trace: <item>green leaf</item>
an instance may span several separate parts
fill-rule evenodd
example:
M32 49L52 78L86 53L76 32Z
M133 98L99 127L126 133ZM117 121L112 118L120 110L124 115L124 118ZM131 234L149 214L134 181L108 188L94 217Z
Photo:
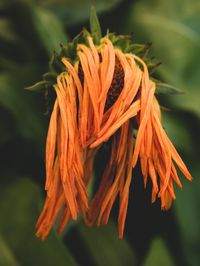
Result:
M152 243L146 259L145 258L144 266L154 266L158 265L163 266L171 266L175 265L169 253L165 244L162 239L158 238L156 239L154 239Z
M94 41L97 45L99 43L101 38L102 38L101 27L97 16L95 7L93 6L91 7L90 16L90 26L91 34L94 39Z
M35 236L35 224L39 214L39 209L41 210L40 204L41 200L41 193L37 186L28 179L22 179L18 178L16 182L11 183L4 187L1 184L0 199L1 218L0 223L0 232L5 240L10 250L12 251L20 265L25 266L42 266L44 265L53 266L57 265L62 266L70 265L71 266L77 265L75 261L67 249L57 237L52 232L50 235L45 241L42 241Z
M87 228L84 224L80 223L78 226L81 236L87 247L94 261L96 266L103 266L101 265L108 266L113 265L117 266L126 265L136 265L136 259L133 251L129 245L125 238L120 241L117 234L117 229L115 225L111 222L104 227L94 228Z
M32 18L35 28L44 47L50 56L52 55L54 51L56 51L60 49L60 45L61 43L66 44L67 42L67 36L61 23L55 15L51 12L46 9L44 9L34 6L32 6L30 10L31 10L32 14Z
M18 262L17 262L15 257L14 256L12 252L9 248L4 240L0 234L0 252L1 250L0 255L0 265L7 266L19 266Z

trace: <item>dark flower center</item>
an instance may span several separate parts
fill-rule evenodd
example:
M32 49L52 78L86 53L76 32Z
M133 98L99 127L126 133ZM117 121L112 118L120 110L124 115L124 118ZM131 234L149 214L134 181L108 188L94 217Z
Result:
M106 111L115 103L121 92L124 86L124 71L122 66L118 58L116 56L115 61L115 66L113 78L111 85L108 91L105 107L105 110L103 111ZM81 63L79 63L78 70L78 75L82 85L83 87L84 81L84 75Z
M124 72L121 64L118 58L116 56L115 61L115 66L113 78L112 82L107 95L107 98L105 106L105 111L106 111L115 103L121 92L124 86Z

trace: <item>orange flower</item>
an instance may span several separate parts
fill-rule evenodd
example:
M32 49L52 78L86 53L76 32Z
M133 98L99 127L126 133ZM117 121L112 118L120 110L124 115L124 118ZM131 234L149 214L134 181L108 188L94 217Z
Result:
M162 127L160 107L155 97L156 84L150 79L147 66L141 58L131 53L123 53L119 48L115 48L108 37L102 38L100 46L95 46L92 38L88 36L88 44L79 44L76 52L77 58L76 62L72 62L67 58L63 57L62 62L66 69L57 78L57 83L54 87L57 96L51 116L46 145L46 183L45 188L47 192L45 204L37 224L37 235L43 239L47 236L60 212L62 212L59 222L58 232L61 232L70 220L76 220L80 211L86 224L90 226L97 220L98 225L107 223L109 218L112 207L118 195L120 203L118 220L119 228L119 238L123 237L124 227L128 205L129 191L132 178L132 172L138 160L140 161L145 187L149 177L152 183L152 203L156 200L157 196L161 198L161 205L162 209L168 209L175 198L173 181L180 187L182 186L176 171L175 163L189 181L192 177ZM92 176L95 155L99 148L109 140L111 144L110 159L105 169L97 192L89 205L88 201L87 188ZM135 142L133 138L133 128L137 129L137 136ZM134 121L139 125L135 128Z

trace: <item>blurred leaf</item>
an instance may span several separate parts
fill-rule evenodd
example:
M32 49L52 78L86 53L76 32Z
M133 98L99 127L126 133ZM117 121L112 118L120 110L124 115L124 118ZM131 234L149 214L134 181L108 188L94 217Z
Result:
M94 261L96 266L103 266L101 265L108 266L112 265L119 266L124 265L128 266L129 265L133 266L136 265L136 260L135 255L125 238L120 241L117 234L117 227L112 223L107 224L105 227L93 228L87 228L84 224L80 223L78 227L83 240L91 255Z
M21 135L41 142L44 137L44 123L42 122L41 115L39 117L38 109L34 100L33 96L28 92L24 90L24 84L28 78L29 74L30 76L33 70L34 71L32 67L20 67L14 71L6 72L0 74L0 103L3 107L11 112L15 119L17 123L16 124Z
M195 0L179 0L175 1L171 0L167 1L149 0L151 1L143 0L134 5L130 13L129 22L129 27L135 26L135 30L140 37L153 43L152 49L153 53L163 64L158 70L163 79L168 83L172 84L183 89L187 92L184 97L172 97L174 98L169 100L175 105L180 107L185 110L190 110L200 115L200 107L199 103L200 93L199 87L200 81L200 77L199 72L200 62L198 59L200 56L200 22L199 18L200 8L200 2ZM147 37L141 36L141 33L145 33Z
M19 266L19 265L16 260L14 256L2 237L1 236L0 234L0 265L5 266Z
M182 118L181 120L181 115L178 116L176 112L173 110L169 111L163 111L162 113L162 117L163 125L168 135L177 149L182 152L189 154L191 154L193 152L194 146L193 148L192 137L193 137L188 130L188 128L186 125L184 120Z
M90 16L90 26L91 34L93 37L95 42L98 43L99 43L101 38L102 38L101 27L97 16L95 7L93 6L91 7Z
M66 44L67 42L67 36L61 23L53 13L45 9L40 8L36 6L35 7L31 6L31 9L33 22L40 38L50 57L51 55L52 57L53 52L59 50L60 48L60 44Z
M184 254L190 266L194 266L198 265L200 260L199 250L200 242L200 223L199 225L200 216L199 212L200 206L200 202L199 193L200 189L199 170L199 142L198 138L200 133L200 129L197 125L199 121L195 122L195 116L188 115L186 112L177 114L171 112L168 116L168 113L166 112L163 119L166 130L169 134L170 137L180 153L181 156L184 155L184 160L187 164L194 179L193 179L192 183L188 183L188 181L180 174L184 178L180 179L183 184L183 189L181 190L177 189L176 193L177 199L175 202L175 213L179 226L181 233L182 241L184 250Z
M12 28L9 20L7 19L1 18L0 21L0 37L8 41L13 41L18 39L18 38Z
M43 7L51 9L53 13L54 12L61 18L64 24L72 24L80 22L89 19L89 14L91 5L95 2L95 7L97 11L97 13L100 13L111 9L121 2L123 1L121 0L95 0L97 1L93 2L90 0L75 0L77 1L71 0L62 1L50 0L52 1L46 0L47 1L44 0L39 2L39 4ZM38 1L34 0L37 4L38 5Z
M22 266L45 266L43 265L52 266L58 265L62 266L71 265L69 266L77 265L76 263L68 251L57 237L53 233L43 242L35 236L35 224L39 214L39 203L41 199L41 194L37 186L28 179L18 179L17 182L11 183L5 187L1 186L0 199L1 220L0 221L0 231L8 246Z
M200 216L200 192L199 194L200 188L200 181L198 177L199 175L199 162L198 158L191 158L190 156L192 172L194 179L191 184L185 185L183 191L177 191L177 198L175 206L177 218L180 225L180 227L185 246L184 246L187 257L191 266L199 265L200 257L199 251L200 241L200 222L199 224Z
M2 144L10 140L15 136L17 132L15 123L13 118L9 111L6 110L0 106L0 140L0 144Z
M173 266L174 264L172 259L169 253L165 244L162 239L156 238L158 239L154 239L152 243L146 259L145 260L144 266L157 266L155 265L164 266Z
M143 0L134 5L130 13L129 25L134 25L138 35L144 41L153 41L153 53L163 64L158 71L163 80L180 88L185 90L185 95L174 95L168 99L172 106L191 111L200 116L200 106L199 102L200 94L199 86L200 82L200 77L199 73L200 63L198 59L200 56L200 22L199 18L200 8L200 2L195 0L189 1L188 0L166 1L150 0L152 1ZM200 261L199 254L200 237L199 214L199 198L200 184L199 180L194 179L192 183L184 187L183 191L177 190L177 199L175 204L178 221L181 227L183 246L185 250L184 254L189 261L190 265L198 266ZM199 176L199 165L198 128L190 123L183 114L180 122L170 114L170 120L163 120L173 139L176 145L186 152L192 175ZM194 145L191 145L193 140Z

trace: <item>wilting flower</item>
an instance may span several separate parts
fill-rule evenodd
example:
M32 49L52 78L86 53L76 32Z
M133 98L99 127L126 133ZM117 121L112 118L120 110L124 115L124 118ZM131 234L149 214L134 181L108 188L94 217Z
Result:
M182 187L175 165L179 168L188 180L193 179L162 126L160 106L155 96L156 84L150 77L147 64L133 52L125 52L112 40L113 36L109 35L101 39L99 44L95 44L91 35L87 33L85 42L77 42L75 47L73 60L63 55L59 58L62 68L54 86L56 97L50 121L46 145L46 183L45 188L47 192L44 208L37 223L37 235L44 239L48 234L60 213L58 232L62 232L69 221L77 219L80 212L86 224L92 226L96 221L98 225L107 223L115 200L119 195L119 214L118 218L119 232L119 238L123 237L124 228L128 204L129 191L136 164L140 161L145 187L149 178L152 183L152 203L158 196L161 200L161 209L168 209L171 205L172 200L176 198L174 191L174 182L180 187ZM91 202L88 201L87 187L92 177L95 154L105 142L109 142L110 151L109 160L102 176L99 187ZM133 130L137 134L134 141Z

